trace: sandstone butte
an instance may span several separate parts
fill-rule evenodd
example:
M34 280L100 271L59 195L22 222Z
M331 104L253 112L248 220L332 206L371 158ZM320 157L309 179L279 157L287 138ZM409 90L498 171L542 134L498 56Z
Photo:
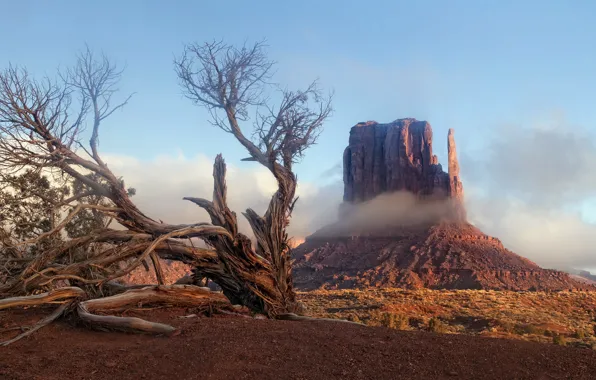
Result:
M567 273L543 268L505 248L499 239L488 236L467 221L463 200L464 194L462 185L453 129L448 132L448 164L446 173L433 152L433 132L429 122L407 118L384 124L369 121L358 124L351 128L349 142L343 156L344 176L344 199L339 211L338 222L324 227L306 238L304 243L293 250L294 265L293 274L296 287L303 290L322 288L330 289L380 287L451 289L550 290L595 289L589 285L570 277ZM375 216L397 205L385 202L405 202L413 203L388 218L386 214L379 223ZM379 208L374 208L379 199L385 199ZM367 218L359 218L363 212L368 212ZM392 194L401 194L401 198L392 198Z

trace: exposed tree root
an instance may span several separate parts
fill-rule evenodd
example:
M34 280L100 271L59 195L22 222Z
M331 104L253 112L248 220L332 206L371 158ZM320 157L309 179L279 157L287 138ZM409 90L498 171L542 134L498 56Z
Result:
M116 312L125 310L131 306L164 304L176 306L195 307L205 306L214 307L232 307L224 294L212 292L208 289L190 285L171 285L169 286L150 286L139 289L129 290L117 295L90 300L79 303L77 313L81 320L92 325L133 332L145 332L155 334L170 334L176 331L174 327L169 325L147 321L136 317L125 317L97 315L96 312Z
M268 82L271 66L259 43L251 48L238 49L222 43L207 44L186 47L183 59L176 62L177 73L192 100L211 109L216 125L232 135L248 151L250 158L269 170L277 182L277 187L263 216L249 208L244 212L256 241L239 232L237 216L227 205L226 165L221 155L217 156L213 167L214 185L212 200L190 197L185 198L207 211L212 223L168 224L145 215L130 198L132 193L100 157L98 150L99 129L102 121L129 101L110 106L110 100L121 73L106 59L96 61L89 50L78 59L75 67L61 78L65 83L43 85L28 76L26 71L11 68L0 74L0 167L11 170L26 167L55 171L82 186L82 193L52 202L51 229L14 245L12 237L4 242L6 254L0 252L0 297L13 297L0 301L0 308L51 303L75 303L77 316L92 325L155 333L172 333L173 327L140 319L101 315L108 311L120 312L138 304L153 304L185 306L231 307L230 303L242 305L271 319L310 320L293 314L303 311L293 288L289 239L286 229L296 202L297 178L291 167L302 158L305 150L316 142L323 124L331 112L331 97L325 98L314 82L304 91L282 91L280 106L270 109L261 94ZM164 286L164 275L159 258L180 261L193 267L193 283L198 285L204 279L216 283L224 294L189 285ZM92 210L96 217L115 221L128 231L109 230L108 223L66 241L59 239L61 233L75 222L84 210ZM151 259L159 285L130 290L110 283L142 265L148 268ZM257 142L247 138L240 125L250 108L261 104L268 110L255 118ZM87 121L91 118L93 126L88 150L79 141L79 133ZM71 92L81 97L81 108L76 119L70 118ZM190 247L184 241L193 238L203 239L209 249ZM37 296L18 297L49 288L59 289ZM58 223L54 218L69 208L68 216ZM59 288L72 283L82 287ZM87 154L80 156L78 147Z
M110 283L113 291L121 293L111 296L83 301L79 302L76 311L77 316L84 322L92 326L131 332L143 332L155 334L171 334L177 331L175 327L165 324L147 321L140 318L96 314L110 312L121 312L134 307L154 305L192 307L225 308L234 309L227 298L221 293L213 292L206 288L191 285L145 286L141 288L133 289ZM0 300L0 309L22 306L33 306L58 302L62 304L56 311L25 332L10 340L0 343L5 346L29 335L63 315L76 300L86 295L85 291L77 287L65 287L41 294L21 297L14 297Z
M139 289L155 285L151 284L146 284L124 285L114 281L109 281L101 285L101 292L104 297L116 295L127 291L135 289Z
M168 335L173 333L177 330L175 327L165 324L155 322L151 322L140 318L134 317L104 316L90 313L82 304L79 304L77 311L79 318L83 321L91 325L97 325L105 328L109 328L117 330L136 332L145 332L155 334L164 334Z
M77 316L85 323L93 327L130 332L141 332L162 335L171 335L176 333L177 329L171 325L148 321L140 318L97 314L109 312L113 313L126 311L132 307L140 307L154 305L192 307L215 307L225 314L247 317L239 313L233 312L234 308L224 294L210 291L208 288L191 285L176 284L167 286L159 285L145 286L133 289L111 282L109 284L117 294L111 296L83 301L79 302L76 311ZM1 346L6 346L28 336L62 316L79 299L86 295L85 291L77 287L64 287L43 294L21 297L14 297L0 300L0 310L11 307L24 306L33 306L54 303L62 303L56 311L16 337L0 343ZM285 313L276 315L276 319L295 321L324 321L363 324L345 320L307 317L291 313Z
M70 301L59 306L51 315L50 315L40 321L35 325L28 330L12 339L6 341L0 342L0 346L6 346L19 340L32 334L36 331L45 326L49 324L64 314L69 307L71 306L74 301Z
M140 303L147 305L165 304L188 307L195 307L209 304L213 305L216 304L222 306L231 306L226 297L220 293L213 292L207 288L199 287L191 285L169 285L165 286L154 285L136 289L127 290L123 293L109 297L94 299L81 302L89 311L100 310L104 310L119 311L131 306L136 306Z

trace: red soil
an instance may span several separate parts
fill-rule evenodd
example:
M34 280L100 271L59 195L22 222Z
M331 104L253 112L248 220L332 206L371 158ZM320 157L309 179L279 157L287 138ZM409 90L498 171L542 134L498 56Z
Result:
M408 332L331 322L300 322L257 320L234 317L202 318L177 318L193 311L182 309L158 310L127 313L158 321L170 323L181 328L181 334L167 338L95 331L61 322L45 327L29 337L6 347L0 347L0 378L8 380L27 379L308 379L596 379L596 351L526 342L458 335L444 335L420 332ZM31 309L0 312L0 330L32 322L48 311ZM13 333L0 333L0 339L8 339Z

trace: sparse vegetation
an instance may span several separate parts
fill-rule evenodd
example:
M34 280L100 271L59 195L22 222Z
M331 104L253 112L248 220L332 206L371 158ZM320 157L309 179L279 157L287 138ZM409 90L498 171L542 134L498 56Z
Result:
M372 289L368 290L321 290L310 292L299 293L299 298L308 308L310 315L318 317L335 318L346 318L372 326L382 326L402 330L410 329L443 333L458 333L515 339L591 348L596 347L596 338L592 332L595 328L594 315L596 311L596 292L524 292L469 290L433 290Z
M560 334L555 334L553 337L553 342L555 345L566 346L567 344L567 342L564 336Z
M578 331L577 329L574 335L575 338L578 339L582 340L585 339L586 335L585 331L580 329Z
M409 328L409 318L406 316L398 314L385 312L381 314L381 325L390 328L400 330L405 330Z
M439 319L435 317L433 317L429 320L428 327L429 331L437 333L447 333L449 330L447 325Z

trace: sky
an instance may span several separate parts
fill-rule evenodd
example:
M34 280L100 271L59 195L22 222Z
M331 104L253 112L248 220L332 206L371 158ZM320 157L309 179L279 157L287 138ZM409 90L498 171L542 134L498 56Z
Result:
M380 1L304 1L287 3L272 1L57 1L0 0L2 12L9 15L0 24L0 65L5 68L9 63L26 66L33 74L54 76L56 68L69 66L85 44L125 66L120 97L135 93L128 106L113 115L101 129L100 151L138 193L137 200L161 218L192 218L199 214L179 200L179 195L205 196L210 193L211 160L221 152L236 174L237 207L263 207L274 183L255 163L239 162L246 154L240 145L223 132L210 126L208 114L183 97L172 64L186 43L221 39L233 44L267 40L269 57L277 62L275 80L291 88L302 88L318 77L323 88L335 92L333 113L319 141L296 170L301 184L302 212L296 211L294 234L306 235L328 219L341 199L341 160L351 125L368 120L387 122L408 116L431 122L435 136L435 152L445 164L447 130L454 127L471 221L503 240L506 245L544 266L596 268L596 125L596 51L592 45L596 38L596 3L590 0ZM257 183L257 192L249 196L243 181ZM183 190L208 194L182 194Z

